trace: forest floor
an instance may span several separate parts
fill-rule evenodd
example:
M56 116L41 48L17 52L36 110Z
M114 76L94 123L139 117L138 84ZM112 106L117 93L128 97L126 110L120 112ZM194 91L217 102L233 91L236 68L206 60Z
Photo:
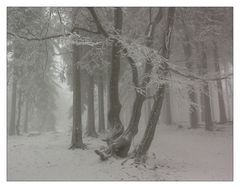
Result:
M143 166L136 167L131 164L131 160L127 161L124 165L120 165L125 159L117 159L111 158L107 161L100 161L98 156L94 153L94 149L106 145L98 139L84 137L84 142L88 145L88 150L69 150L70 134L61 132L49 133L33 136L14 136L8 138L8 165L7 172L8 180L163 180L232 180L233 176L232 171L233 155L232 146L232 126L227 126L223 127L217 131L208 132L203 129L192 130L184 128L178 128L175 126L160 126L157 131L149 153L149 158L146 168Z

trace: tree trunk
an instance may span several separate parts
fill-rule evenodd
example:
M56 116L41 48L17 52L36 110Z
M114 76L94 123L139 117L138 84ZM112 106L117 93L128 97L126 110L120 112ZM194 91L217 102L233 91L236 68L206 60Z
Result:
M25 108L25 114L24 125L23 129L24 133L28 133L28 113L29 109L28 111L29 105L29 103L27 98L26 97Z
M105 88L106 92L106 104L107 102L106 109L107 107L106 112L109 112L110 106L110 98L109 94L110 90L109 92L110 88L109 86L110 82L110 75L109 77L110 73L110 69L108 67L107 76L107 80ZM108 115L108 113L106 117L107 121L106 120L107 124L107 129L110 130L113 128L111 124L109 122Z
M133 137L137 134L139 121L141 117L141 111L143 103L145 99L145 96L140 93L137 93L136 91L136 97L133 106L132 110L132 114L128 128L124 131L122 135L114 140L111 140L107 149L103 152L96 150L95 152L100 156L102 160L105 160L112 155L115 155L119 157L126 157L130 148Z
M71 145L70 149L80 148L84 150L85 146L83 143L82 136L82 127L81 108L81 83L80 64L78 61L79 61L80 47L75 44L73 44L72 47L73 52L72 53L72 57L73 77L72 85L73 83L73 118L72 137ZM72 22L73 28L75 25L76 19L79 8L73 8L72 13Z
M204 90L202 86L202 90L200 91L200 97L201 111L201 118L202 122L205 122L205 109L204 111L205 107L204 97L204 93L203 89Z
M206 130L210 130L209 131L213 130L213 125L211 111L210 99L208 83L206 82L205 81L203 88L204 104L204 110L205 122L205 126ZM202 44L202 71L203 75L207 74L208 70L207 61L207 56L205 51L204 50L204 44Z
M93 137L97 137L97 134L95 128L95 118L94 101L94 77L93 75L89 73L88 76L88 98L87 96L88 104L88 108L87 125L87 130L86 132L87 136Z
M121 157L126 157L130 148L132 141L132 140L137 133L138 131L138 126L141 116L142 107L145 100L146 87L150 80L150 76L147 76L143 78L142 82L138 87L142 89L142 93L135 89L136 93L136 97L133 104L132 112L129 124L128 123L128 127L121 135L121 136L115 139L110 141L110 145L109 147L112 154ZM159 11L154 20L154 21L149 24L147 28L146 33L147 38L146 41L146 46L150 48L153 44L154 34L156 26L160 21L162 18L162 12L160 8ZM147 59L147 62L145 66L144 75L149 75L151 72L153 67L150 59ZM135 84L138 84L136 80L138 80L137 74L132 75L133 79L133 83L135 79ZM133 66L134 62L131 62Z
M170 86L168 83L167 92L165 93L166 97L166 113L167 111L166 116L166 124L171 125L172 123L172 118L171 109L171 105L170 90Z
M144 121L145 119L145 124L149 123L148 122L148 119L150 115L151 111L152 101L151 100L147 100L145 103L145 117ZM146 96L150 96L151 95L150 88L146 90Z
M10 122L9 133L8 131L9 136L15 135L16 133L16 125L15 123L16 119L15 121L16 117L16 101L17 85L17 79L15 78L16 76L16 70L14 70L13 79L12 88L11 104L11 117ZM15 67L14 69L16 69Z
M161 84L158 88L156 93L154 97L154 101L151 112L148 122L147 127L145 131L144 136L140 144L136 149L134 152L135 162L145 162L146 156L147 153L151 145L152 141L153 140L156 128L160 115L160 114L162 107L164 96L166 84ZM170 50L171 36L172 31L174 22L175 8L169 8L168 11L167 21L166 30L164 34L164 38L162 46L162 55L165 59L169 59ZM168 73L169 72L162 71L164 72L159 72L165 76L166 77ZM166 69L168 67L166 63L164 63Z
M81 111L81 102L80 83L80 66L78 62L79 58L79 46L73 44L73 68L73 121L72 134L72 138L71 149L79 148L83 149L84 147L84 145L82 139L82 128Z
M226 79L224 80L226 89L226 94L227 98L226 102L228 103L226 104L227 110L225 111L229 112L227 114L227 121L231 121L233 120L233 116L232 112L233 108L232 102L233 103L232 99L233 101L233 95L232 84L233 86L232 78L230 79ZM228 71L229 67L228 66L230 65L226 64L224 68L225 69L224 72Z
M194 104L197 104L196 93L193 85L189 85L188 95L190 102L189 112L190 114L190 127L193 128L197 128L198 126L198 113L196 107L195 108ZM193 68L193 62L190 61L190 59L192 55L191 45L190 44L189 33L186 27L187 27L184 22L184 32L185 34L183 44L183 48L186 62L186 66L189 72L192 72Z
M175 8L169 8L168 11L167 19L166 28L164 35L164 44L162 46L162 52L163 56L167 59L169 58L170 49L171 33L174 21ZM166 108L167 106L167 119L166 123L168 124L172 124L172 120L171 105L170 90L170 86L171 85L167 84L166 88L168 91L166 93L166 97L167 103ZM166 64L165 66L167 66Z
M109 122L113 128L111 132L111 134L110 139L114 139L121 135L124 129L124 128L120 119L121 103L120 105L119 94L119 82L120 62L120 56L121 44L116 40L114 40L112 48L112 55L111 72L109 94L110 110L109 108L108 118ZM123 20L122 16L122 12L121 8L115 8L114 11L114 27L117 33L115 34L121 34L122 26L122 20Z
M18 103L18 113L17 117L18 115L16 126L16 131L17 135L20 135L20 127L21 115L21 111L22 97L22 91L19 87Z
M149 76L144 77L141 83L141 84L138 85L138 75L135 63L131 58L128 58L129 61L132 68L132 74L133 72L132 78L134 83L136 87L138 87L142 89L142 93L135 89L136 93L136 98L135 98L132 110L131 118L127 129L118 137L109 141L109 145L107 149L103 152L98 150L94 151L101 157L102 160L106 160L109 156L114 155L116 155L120 157L126 157L130 148L132 141L132 140L137 133L138 131L138 126L141 115L142 106L145 99L145 97L146 87L150 80ZM162 11L160 8L159 11L152 23L151 21L147 28L146 33L147 38L146 41L146 46L151 47L153 43L154 33L156 25L159 23L162 18ZM145 66L144 75L149 75L151 72L153 67L151 63L151 59L147 59L147 62Z
M212 131L213 129L213 125L211 113L210 99L209 94L209 90L208 83L205 83L204 88L204 108L205 106L204 110L205 114L204 112L205 116L205 126L206 130Z
M223 123L227 121L226 114L225 105L223 95L222 81L221 80L217 80L218 97L218 101L220 114L220 122ZM214 59L215 71L220 74L221 73L220 71L219 60L219 56L217 42L215 41L213 42L214 48Z
M196 93L194 87L195 86L189 86L190 88L188 92L189 97L190 101L193 104L190 104L189 113L190 111L190 124L191 128L197 128L198 126L198 113L196 107L193 105L197 104L197 100Z
M196 56L198 61L197 66L198 74L202 76L203 75L202 66L202 62L201 62L202 57L201 46L200 48L201 44L199 42L195 41L194 44L195 44L196 52ZM201 88L199 92L200 93L200 97L199 102L200 108L199 119L198 117L199 122L204 122L205 120L204 102L204 97L203 88L201 85ZM197 27L198 29L198 26Z
M99 117L99 121L98 132L102 134L105 132L105 120L104 115L105 117L104 108L104 88L103 77L102 72L100 72L98 86L98 106L99 114L98 112Z
M148 151L151 145L152 141L153 140L157 124L159 119L163 101L164 97L164 95L165 85L161 85L163 86L160 86L156 94L152 108L151 113L149 117L147 127L145 131L144 136L140 144L136 149L134 153L136 160L136 162L145 162L146 158L147 151Z

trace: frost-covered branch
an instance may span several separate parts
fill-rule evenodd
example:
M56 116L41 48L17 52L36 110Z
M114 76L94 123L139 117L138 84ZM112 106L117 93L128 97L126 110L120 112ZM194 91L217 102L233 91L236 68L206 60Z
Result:
M59 38L62 37L67 37L71 35L71 33L62 34L58 34L44 37L32 37L24 36L10 32L7 32L7 36L8 35L18 38L30 41L42 41L46 40Z

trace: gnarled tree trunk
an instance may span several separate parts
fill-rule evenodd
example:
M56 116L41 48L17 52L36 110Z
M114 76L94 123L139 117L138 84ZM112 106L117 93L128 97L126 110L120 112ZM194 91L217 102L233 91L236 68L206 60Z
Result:
M109 156L114 155L116 155L120 157L126 157L130 148L132 141L132 140L137 133L138 131L138 126L141 115L142 106L145 99L146 86L149 82L150 81L150 77L148 76L144 77L141 84L138 84L138 74L136 66L134 60L129 57L128 59L131 67L133 75L132 74L133 83L143 91L141 92L140 93L137 89L136 92L136 97L133 104L132 112L130 120L128 127L120 136L115 139L112 139L108 147L104 152L98 150L94 151L100 156L102 160L106 160ZM162 11L163 10L159 9L158 13L153 21L151 21L147 28L146 35L147 37L146 42L146 46L150 47L153 43L154 33L156 25L159 23L162 18ZM149 75L151 72L153 67L150 59L146 59L147 62L145 66L144 75Z
M145 131L143 139L142 139L140 144L136 149L134 152L134 155L136 159L136 162L145 162L145 157L150 147L153 140L156 128L157 123L159 119L162 107L162 105L164 97L165 85L161 85L157 91L152 108L148 121L147 127Z
M145 131L144 136L140 144L136 149L134 152L135 161L138 162L145 162L146 157L145 157L148 151L153 140L156 128L160 115L162 107L164 96L164 95L166 84L161 84L158 88L156 93L154 97L154 101L151 112L148 122L147 127ZM162 55L165 59L169 59L170 50L171 36L172 31L174 22L175 8L169 8L168 11L167 21L166 28L164 35L164 38L162 46ZM163 74L166 77L168 73L165 69L164 71L159 71L159 74ZM165 62L163 67L167 68L167 64Z

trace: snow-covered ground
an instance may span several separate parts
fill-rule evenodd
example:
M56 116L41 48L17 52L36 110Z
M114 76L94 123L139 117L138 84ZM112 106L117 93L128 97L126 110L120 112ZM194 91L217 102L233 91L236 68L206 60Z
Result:
M232 171L233 155L232 146L232 130L229 126L220 131L207 132L203 129L191 130L183 128L178 128L174 126L159 126L153 143L149 153L149 161L146 168L142 166L134 167L131 163L131 159L121 166L123 159L111 159L103 162L99 160L98 156L94 153L94 149L104 145L99 139L84 138L84 142L88 145L88 150L69 150L70 137L70 133L48 133L36 136L30 136L8 137L8 168L7 170L8 180L232 180L233 176ZM136 139L133 144L136 144Z

